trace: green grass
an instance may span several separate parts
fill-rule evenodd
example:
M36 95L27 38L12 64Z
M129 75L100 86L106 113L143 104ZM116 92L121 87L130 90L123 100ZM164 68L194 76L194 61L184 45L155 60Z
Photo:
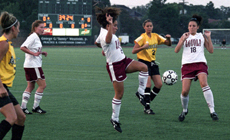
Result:
M229 56L230 50L215 49L213 54L209 54L206 50L205 52L209 68L208 82L213 92L215 100L215 109L219 116L220 121L214 122L210 117L209 111L198 82L193 82L190 92L189 113L183 123L178 121L178 116L182 110L180 101L181 85L181 80L172 86L163 85L162 90L151 104L152 108L156 114L154 115L144 115L143 108L135 96L138 84L137 73L128 74L128 78L124 83L125 87L125 91L122 103L120 118L123 133L119 133L114 130L109 120L112 112L111 105L111 101L114 95L114 91L105 67L105 58L101 54L101 49L96 48L48 48L44 47L43 51L48 51L48 56L43 58L43 70L46 77L47 87L45 90L40 106L49 113L42 115L39 114L27 115L23 140L107 140L111 139L128 140L146 140L150 139L159 140L194 140L215 139L226 140L230 138L230 113L229 109L230 105L229 83L230 75L228 74L230 66L229 61ZM181 56L182 51L177 54L174 52L174 48L163 48L158 48L157 55L157 60L159 63L161 75L165 71L171 69L175 70L180 78ZM17 58L17 72L13 87L10 89L21 104L21 95L26 87L26 82L23 69L24 53L15 47ZM131 58L136 59L136 55L130 53L133 48L123 48L126 55ZM35 90L34 90L27 106L30 111L32 108ZM6 135L5 140L11 139L11 131ZM0 115L0 120L4 119L4 115Z

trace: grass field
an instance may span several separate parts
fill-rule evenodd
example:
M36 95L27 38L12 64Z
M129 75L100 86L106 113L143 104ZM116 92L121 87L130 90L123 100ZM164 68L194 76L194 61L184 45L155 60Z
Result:
M208 108L201 89L198 82L193 82L190 92L189 113L183 122L178 122L178 117L182 110L180 101L181 85L181 80L172 86L163 85L162 90L151 104L152 109L157 114L153 115L147 115L143 113L143 108L135 96L138 84L137 73L128 74L128 79L124 82L125 88L124 96L122 100L122 104L120 116L121 126L123 132L119 133L113 129L110 120L112 111L111 106L111 101L114 95L114 91L105 67L105 59L101 54L101 49L96 47L88 48L73 48L69 47L49 48L44 47L43 51L48 51L48 56L43 58L43 68L46 78L47 85L40 106L49 113L43 115L37 114L27 115L25 131L24 130L23 140L116 140L185 140L226 140L230 139L230 101L230 92L229 81L230 77L229 70L230 67L229 60L230 49L225 50L215 49L213 54L209 54L206 50L205 52L209 68L209 73L208 82L213 92L215 100L215 109L219 117L219 121L215 122L211 119ZM157 59L159 63L161 75L166 70L173 69L180 77L181 55L182 51L177 54L174 52L174 48L158 48ZM13 87L10 89L21 104L21 95L26 87L26 82L23 69L24 53L15 47L17 58L17 72ZM130 53L133 48L123 48L125 55L136 60L136 55ZM30 99L27 108L32 110L34 91ZM5 140L11 139L11 133L10 131L5 138ZM0 115L0 120L4 119L3 115Z

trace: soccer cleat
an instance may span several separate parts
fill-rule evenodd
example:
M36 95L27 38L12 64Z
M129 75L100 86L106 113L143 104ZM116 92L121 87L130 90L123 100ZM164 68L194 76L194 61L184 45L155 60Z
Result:
M46 111L41 109L40 106L39 106L34 109L33 107L32 112L43 114L47 113L46 112Z
M26 114L33 114L26 108L24 109L21 110Z
M144 109L144 113L146 114L150 114L154 115L155 114L152 109Z
M217 117L217 113L214 112L210 114L211 117L213 121L215 121L219 120L218 115Z
M122 131L120 127L121 124L118 122L111 119L110 120L110 121L112 124L115 130L121 133L122 133Z
M180 119L178 120L182 122L183 120L184 122L185 116L186 115L188 114L188 109L187 112L183 112L179 115L178 119Z
M136 95L140 102L145 108L146 105L145 96L140 94L139 92L136 92Z

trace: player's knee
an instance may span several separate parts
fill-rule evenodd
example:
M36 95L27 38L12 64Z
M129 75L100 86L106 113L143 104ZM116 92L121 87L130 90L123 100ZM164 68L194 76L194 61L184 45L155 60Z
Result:
M25 124L24 123L26 119L26 115L24 113L22 114L17 117L17 121L21 124L21 123Z
M44 90L46 88L46 84L43 84L39 86L40 88Z
M162 82L160 82L156 85L155 86L156 88L161 89L162 85L163 85Z
M148 70L147 64L146 66L144 63L141 65L141 71L147 72Z

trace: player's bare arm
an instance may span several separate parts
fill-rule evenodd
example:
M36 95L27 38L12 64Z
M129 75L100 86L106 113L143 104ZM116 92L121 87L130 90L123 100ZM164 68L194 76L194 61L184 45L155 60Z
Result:
M109 23L106 28L107 28L108 32L106 36L106 43L109 44L110 43L112 39L113 29L113 17L111 17L107 12L106 15L106 21Z
M205 43L204 44L206 48L209 52L209 53L213 53L214 49L213 50L213 45L211 39L211 32L209 31L205 31L204 34Z
M172 44L171 39L171 35L168 34L164 37L166 37L166 39L164 43L166 45L171 46Z
M185 40L189 37L190 33L188 32L187 32L183 34L180 39L177 45L178 46L176 46L174 51L176 52L174 53L178 53L182 47Z
M142 46L140 47L138 43L135 42L135 44L133 48L132 53L135 54L144 49L147 49L149 46L149 42L147 42Z
M5 41L1 41L0 44L1 48L0 46L0 62L1 62L3 58L6 54L9 48L9 44ZM5 97L3 96L8 96L8 93L4 87L0 78L0 98Z
M42 53L40 52L39 51L35 53L35 52L30 51L29 49L25 47L21 47L20 49L24 52L35 56L38 56Z
M102 48L100 43L94 42L96 43L94 43L97 47Z

